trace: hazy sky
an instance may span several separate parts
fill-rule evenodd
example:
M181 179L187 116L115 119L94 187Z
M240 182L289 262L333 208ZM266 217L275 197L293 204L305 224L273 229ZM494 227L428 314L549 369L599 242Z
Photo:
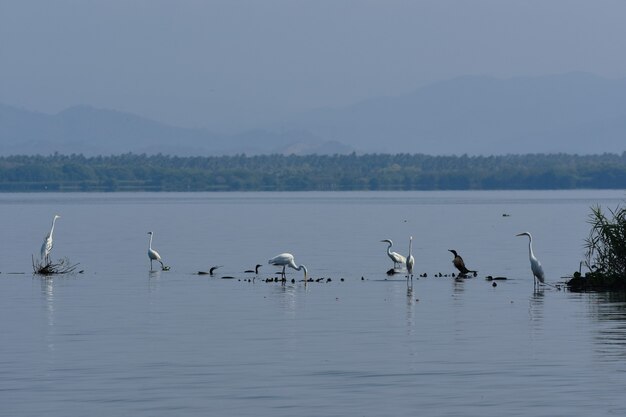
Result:
M176 125L238 130L291 113L319 107L347 105L374 96L404 94L430 82L468 74L481 74L502 77L584 71L613 78L626 77L626 2L595 0L478 1L320 0L252 0L246 1L174 0L0 0L0 102L33 110L53 112L78 104L128 111Z

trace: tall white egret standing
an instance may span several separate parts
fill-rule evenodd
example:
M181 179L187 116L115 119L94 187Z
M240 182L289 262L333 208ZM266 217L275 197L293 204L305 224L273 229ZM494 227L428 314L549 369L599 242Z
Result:
M413 279L413 274L414 258L412 254L412 237L411 235L409 242L409 247L408 256L406 259L406 266L408 274L407 277Z
M531 268L534 278L534 286L536 287L537 280L544 285L545 281L545 277L543 269L541 264L534 254L532 246L532 235L528 232L524 232L516 235L517 236L528 236L529 240L529 257Z
M393 244L392 240L388 239L385 239L380 241L388 243L387 253L388 255L394 263L394 268L399 264L405 265L406 263L406 258L398 253L396 252L391 251L391 248Z
M156 250L152 249L152 246L153 232L151 231L147 233L150 235L149 244L148 254L150 261L150 268L152 271L152 264L153 260L154 260L158 261L161 265L162 269L165 269L165 267L158 252Z
M53 247L53 234L56 220L61 217L59 215L55 215L53 219L51 229L49 233L45 236L44 241L41 247L41 258L47 265L49 262L49 256Z
M288 266L298 271L303 270L304 272L304 281L306 286L307 280L308 272L305 266L301 264L300 266L296 265L293 254L288 253L283 253L271 258L268 262L269 264L279 266L283 266L282 273L283 278L285 278L285 268Z

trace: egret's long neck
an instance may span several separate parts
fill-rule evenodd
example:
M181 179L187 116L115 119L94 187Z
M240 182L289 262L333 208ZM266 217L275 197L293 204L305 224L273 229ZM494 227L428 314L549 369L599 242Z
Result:
M150 233L149 245L149 249L153 249L151 247L153 235L151 234Z
M49 235L50 238L52 238L53 233L55 225L55 224L57 217L54 217L53 220L51 229Z
M410 257L412 253L412 237L411 237L409 242L409 246L408 257Z
M295 269L299 271L302 270L304 270L304 274L305 280L306 280L308 273L308 272L305 266L301 264L302 265L300 265Z
M391 250L392 244L391 242L387 242L388 244L387 252L389 256L390 255L391 257Z
M529 255L531 258L535 256L534 255L532 247L532 237L529 236Z

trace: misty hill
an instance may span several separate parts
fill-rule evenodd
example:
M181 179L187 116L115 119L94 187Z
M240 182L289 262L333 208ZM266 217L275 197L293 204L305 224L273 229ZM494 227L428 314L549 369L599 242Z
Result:
M105 155L131 152L138 153L155 154L159 153L186 156L226 155L244 153L251 155L269 153L301 154L320 153L347 153L353 150L335 141L321 141L309 133L293 131L283 131L275 133L260 130L247 132L236 135L223 135L210 132L204 129L192 129L169 126L152 120L127 113L84 106L71 107L57 114L52 115L28 111L0 104L0 155L23 154L50 154L56 152L63 154Z
M360 153L418 153L436 155L495 155L513 153L559 153L597 154L605 152L620 153L626 149L626 80L611 80L584 73L571 73L551 76L502 79L483 76L467 76L432 84L402 96L375 98L343 108L316 110L251 131L228 135L211 132L207 130L175 127L128 113L82 106L73 107L54 115L31 112L0 104L0 155L19 154L82 153L86 155L127 153L168 154L183 156L230 155L240 153L251 155L278 153L285 154L345 154L354 150Z
M626 80L610 80L584 73L570 73L552 76L502 79L483 76L467 76L433 84L403 96L371 99L342 109L326 109L303 114L282 124L289 129L307 131L322 139L335 139L364 152L446 154L484 155L514 153L541 153L564 152L583 154L609 152L620 153L626 149Z

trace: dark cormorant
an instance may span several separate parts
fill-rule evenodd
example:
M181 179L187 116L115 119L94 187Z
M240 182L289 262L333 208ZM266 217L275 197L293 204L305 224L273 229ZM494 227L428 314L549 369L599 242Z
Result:
M452 262L462 275L465 275L469 273L476 273L476 271L471 270L467 269L463 260L461 256L454 250L447 250L450 251L454 256L454 258Z

